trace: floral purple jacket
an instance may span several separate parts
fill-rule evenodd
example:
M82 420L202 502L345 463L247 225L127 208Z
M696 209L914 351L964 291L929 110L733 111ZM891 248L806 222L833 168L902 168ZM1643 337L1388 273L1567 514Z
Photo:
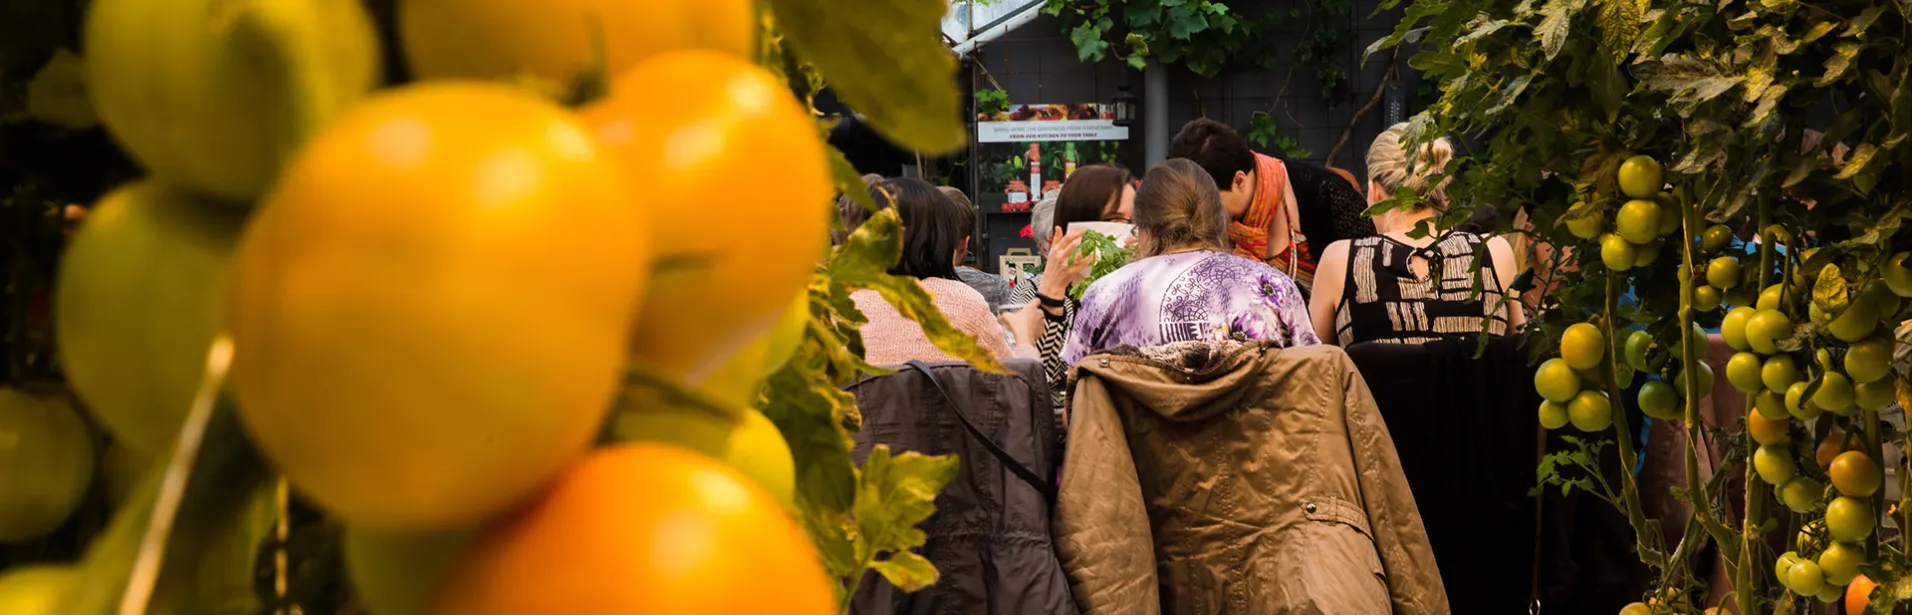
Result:
M1216 251L1196 251L1155 256L1136 261L1096 281L1084 293L1060 358L1070 366L1089 354L1126 346L1149 347L1187 341L1268 340L1283 348L1321 344L1313 330L1305 302L1296 284L1286 275L1263 263Z

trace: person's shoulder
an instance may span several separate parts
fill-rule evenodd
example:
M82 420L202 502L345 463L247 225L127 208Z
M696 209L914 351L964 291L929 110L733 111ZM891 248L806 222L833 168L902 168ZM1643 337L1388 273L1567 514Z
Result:
M986 303L984 296L980 292L963 280L934 277L920 279L920 283L939 301L946 300L973 300L979 303Z

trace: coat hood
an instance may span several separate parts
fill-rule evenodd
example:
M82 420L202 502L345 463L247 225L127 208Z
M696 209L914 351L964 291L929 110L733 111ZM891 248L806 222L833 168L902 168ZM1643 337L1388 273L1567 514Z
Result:
M1123 347L1086 357L1075 366L1076 371L1095 374L1110 388L1132 397L1149 409L1171 420L1199 420L1240 407L1244 401L1267 395L1267 379L1260 377L1269 360L1284 350L1267 341L1247 342L1224 340L1183 342L1145 348Z

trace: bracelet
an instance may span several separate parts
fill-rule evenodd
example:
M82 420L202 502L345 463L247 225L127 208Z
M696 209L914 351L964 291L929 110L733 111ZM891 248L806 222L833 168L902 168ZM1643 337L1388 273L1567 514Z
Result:
M1041 310L1045 320L1058 323L1066 323L1067 316L1067 312L1059 313L1053 313L1045 309Z
M1038 291L1036 296L1043 307L1053 307L1060 308L1066 306L1064 299L1051 297L1043 294Z

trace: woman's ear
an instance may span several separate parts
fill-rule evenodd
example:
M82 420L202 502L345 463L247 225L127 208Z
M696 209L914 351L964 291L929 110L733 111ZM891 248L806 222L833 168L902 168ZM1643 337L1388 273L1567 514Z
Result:
M1370 206L1392 197L1392 195L1386 192L1379 183L1371 180L1368 185L1368 202Z

